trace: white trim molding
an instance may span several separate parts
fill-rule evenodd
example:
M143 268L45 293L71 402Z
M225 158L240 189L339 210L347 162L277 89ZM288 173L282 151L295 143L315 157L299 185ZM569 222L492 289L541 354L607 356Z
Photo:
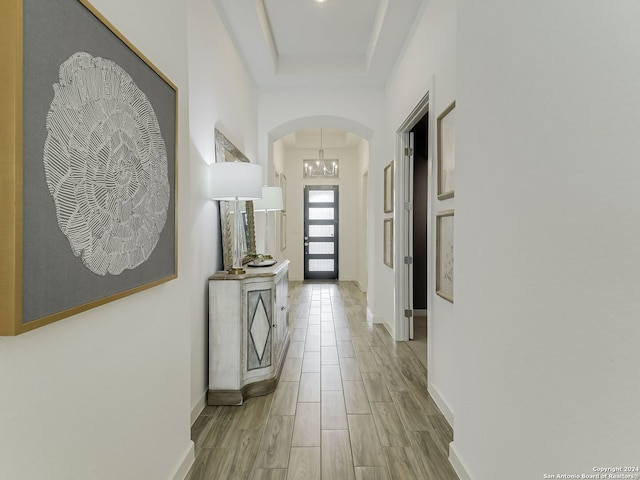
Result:
M195 460L195 449L193 441L189 441L189 445L186 451L182 460L178 466L174 475L170 478L173 480L185 480L186 476L188 475L189 471Z
M456 448L455 442L451 442L449 446L449 460L452 466L456 472L460 480L475 480L469 473Z
M454 415L453 411L446 400L441 396L437 388L433 383L429 383L428 388L428 392L452 428L454 428Z

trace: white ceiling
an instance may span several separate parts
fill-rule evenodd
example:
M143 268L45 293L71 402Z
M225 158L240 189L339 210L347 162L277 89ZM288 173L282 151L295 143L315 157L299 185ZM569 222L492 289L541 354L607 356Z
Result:
M383 85L395 63L420 7L425 0L328 0L324 3L317 3L313 0L213 0L218 7L224 22L244 62L261 90L296 86L365 85Z

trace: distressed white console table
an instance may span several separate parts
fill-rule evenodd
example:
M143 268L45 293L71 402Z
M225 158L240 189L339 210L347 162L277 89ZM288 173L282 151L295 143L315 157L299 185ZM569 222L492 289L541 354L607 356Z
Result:
M276 388L290 341L288 305L288 259L269 267L245 267L246 274L232 275L225 272L216 273L209 278L209 387L207 401L208 405L241 405L247 398L270 393Z

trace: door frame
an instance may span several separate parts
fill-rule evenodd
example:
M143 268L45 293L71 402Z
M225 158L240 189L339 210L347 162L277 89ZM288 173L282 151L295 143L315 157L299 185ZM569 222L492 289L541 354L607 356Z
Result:
M426 93L396 131L395 201L396 208L394 213L395 221L394 233L396 240L396 246L394 264L398 266L394 271L395 282L394 295L395 309L394 313L395 329L395 340L409 341L411 331L409 319L405 315L405 309L409 308L413 309L413 305L407 305L407 301L411 298L408 292L413 290L413 285L409 283L409 279L413 277L413 267L411 263L405 265L405 257L413 257L413 244L411 236L413 230L412 215L405 215L406 202L409 202L412 208L413 198L407 199L407 195L412 193L405 185L405 177L409 175L408 181L409 185L413 185L413 164L405 161L405 148L409 147L409 134L421 118L428 115L428 140L427 145L428 193L427 228L431 233L432 199L434 124L433 111L433 78L432 76ZM427 273L428 285L433 285L433 251L431 234L429 233L427 248ZM427 367L432 366L433 348L432 321L427 321ZM428 319L433 303L432 288L427 288L427 313Z

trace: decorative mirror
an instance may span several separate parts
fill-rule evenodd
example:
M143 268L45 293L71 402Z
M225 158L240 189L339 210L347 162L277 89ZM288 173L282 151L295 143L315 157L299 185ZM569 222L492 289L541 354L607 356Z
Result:
M220 212L224 270L229 270L233 263L232 233L234 226L234 219L233 202L225 201L220 201ZM248 263L252 259L246 256L246 252L256 252L255 239L255 229L253 205L253 201L239 202L240 206L239 213L242 217L243 230L244 238L240 239L243 255L243 264ZM236 161L249 162L251 161L217 129L215 129L215 140L216 162L232 162Z

